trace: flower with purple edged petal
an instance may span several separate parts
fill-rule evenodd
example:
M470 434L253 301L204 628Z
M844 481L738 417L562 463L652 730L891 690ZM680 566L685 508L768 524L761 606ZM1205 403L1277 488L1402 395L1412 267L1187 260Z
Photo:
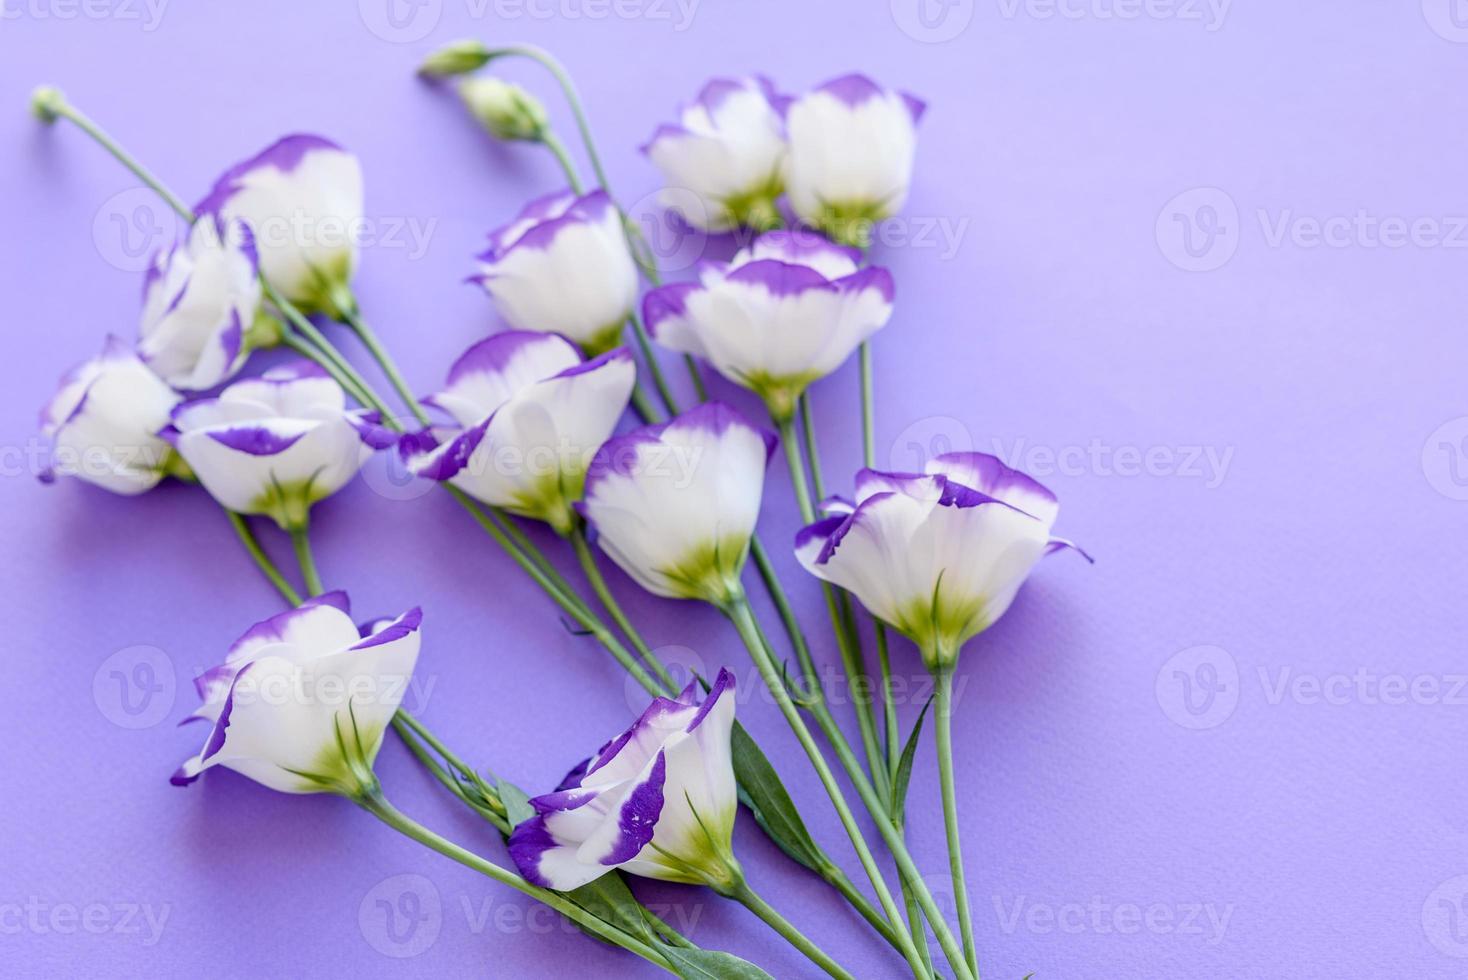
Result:
M55 474L74 476L116 493L133 496L153 488L169 471L185 472L169 444L158 434L168 425L171 412L181 397L145 365L128 345L109 335L102 353L68 372L40 416L41 433L52 441L51 463L42 478L48 480Z
M635 382L636 367L626 348L618 348L585 363L574 345L558 335L510 330L474 344L450 369L447 387L426 401L451 415L460 428L440 444L431 430L404 438L398 445L409 469L420 477L450 482L479 501L548 523L563 535L575 525L572 504L579 499L592 454L607 440L625 409Z
M540 141L544 139L548 125L548 118L542 103L522 87L491 76L479 76L462 79L458 85L458 94L468 110L489 133L498 139L526 141Z
M603 353L618 345L624 321L632 314L637 295L638 277L621 222L620 213L601 189L579 197L569 190L531 201L513 221L491 233L489 249L480 255L481 273L470 279L484 286L501 317L517 330L558 333L575 342L589 357Z
M814 575L854 593L873 615L916 641L930 669L949 669L966 641L991 625L1006 611L1034 565L1046 554L1074 545L1049 533L1059 511L1056 497L1038 482L985 453L950 453L932 459L923 474L888 473L865 469L856 474L856 505L838 503L827 509L833 515L804 528L796 535L795 550L802 565Z
M138 350L141 357L162 378L178 390L198 391L215 387L239 371L252 348L271 345L279 337L270 328L275 322L261 312L261 288L258 276L258 259L251 232L244 222L202 218L195 222L186 240L157 255L146 276ZM258 317L265 330L255 330Z
M511 856L527 881L561 892L576 888L617 869L645 877L728 889L740 878L731 843L738 800L730 750L735 711L735 679L724 669L700 704L696 681L675 698L656 697L636 723L570 772L558 791L529 800L536 814L516 827L508 843Z
M287 530L304 529L310 505L336 492L354 476L372 450L391 445L395 440L369 415L346 409L344 390L317 365L302 360L270 371L261 377L235 382L214 398L199 400L179 406L173 413L173 425L167 435L208 492L226 508L239 513L268 515Z
M306 311L338 316L352 308L350 283L357 261L357 239L364 219L363 178L358 159L331 141L316 135L294 133L226 171L195 209L199 215L242 220L254 234L262 274L289 300Z
M924 110L924 103L910 95L883 88L861 74L849 74L826 83L796 98L787 109L786 124L790 153L787 169L787 195L797 215L804 221L826 230L839 240L853 244L868 244L872 224L896 213L905 202L910 183L918 122Z
M698 282L670 284L650 291L643 300L644 319L652 335L661 345L706 359L725 377L760 394L776 421L788 421L805 387L839 367L862 342L887 323L892 311L893 281L888 270L877 267L858 268L860 253L809 231L769 231L736 255L730 264L706 263Z
M782 193L786 146L780 108L784 101L767 79L757 77L733 80L717 78L707 82L695 100L681 108L678 123L660 125L642 150L661 172L668 185L663 200L693 226L708 231L723 231L738 227L768 228L781 220L776 201ZM692 192L700 206L690 208L681 191Z
M206 721L209 730L199 753L185 761L170 781L181 786L193 782L203 771L217 766L231 769L276 791L291 793L331 792L357 798L377 788L371 769L385 732L408 686L419 653L421 612L415 608L372 631L359 630L351 618L348 596L338 591L310 599L298 607L255 624L229 648L224 661L195 680L203 704L187 721Z
M742 595L740 578L761 503L765 470L776 436L753 425L735 409L718 402L707 402L662 425L644 427L608 441L595 455L586 480L584 500L576 507L597 533L600 548L645 589L664 597L702 599L722 606Z

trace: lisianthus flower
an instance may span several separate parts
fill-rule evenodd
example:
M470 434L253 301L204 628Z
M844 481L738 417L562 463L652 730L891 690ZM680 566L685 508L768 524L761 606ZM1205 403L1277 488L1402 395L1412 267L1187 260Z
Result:
M191 391L210 389L234 375L244 365L252 345L262 342L260 336L250 334L260 312L261 288L258 276L258 259L252 234L245 223L208 217L196 220L186 240L157 255L146 275L138 351L147 364L174 388Z
M447 388L424 401L445 410L458 423L459 431L441 443L431 430L404 438L398 445L409 468L421 477L450 482L480 501L549 523L561 534L569 532L575 519L570 505L579 499L592 454L607 440L627 405L637 372L629 352L622 347L585 362L573 344L558 335L510 330L474 344L450 369Z
M1073 544L1050 534L1059 509L1055 495L1041 484L990 455L979 453L943 454L930 461L924 474L889 473L863 469L856 476L856 503L829 505L830 516L798 531L795 546L797 557L810 573L852 592L871 613L917 642L930 669L951 666L964 642L993 624L1007 610L1034 565L1045 555Z
M651 335L664 346L706 359L725 377L760 394L776 421L788 420L806 386L837 369L861 343L886 324L892 312L893 280L886 268L858 268L860 253L810 232L779 230L764 234L727 264L706 263L697 282L671 284L648 292L644 300L644 317Z
M199 215L242 220L253 231L262 274L289 300L306 311L337 315L351 307L350 283L358 260L358 238L364 217L363 178L359 160L333 142L317 135L295 134L283 138L225 172L195 209Z
M574 889L617 869L660 880L719 886L732 883L732 836L738 799L732 764L731 734L735 713L735 679L724 669L700 704L695 681L675 699L656 697L636 723L570 772L556 792L529 800L537 815L515 828L509 843L510 855L527 881L558 891Z
M618 345L624 322L633 312L638 286L637 270L628 247L619 212L603 190L580 196L569 190L531 201L512 222L490 233L490 248L479 256L481 273L470 278L485 287L501 317L515 329L562 334L580 346L588 356L596 356Z
M218 766L231 769L272 789L289 793L335 792L354 797L376 784L370 772L385 730L407 689L419 652L421 612L416 608L365 633L352 623L347 595L333 591L254 625L230 647L223 663L202 674L195 683L204 704L188 719L207 721L210 730L199 753L185 761L170 780L176 785L189 785L205 770Z
M642 150L662 173L670 190L663 195L666 203L697 229L722 231L741 226L764 228L778 222L780 216L775 202L782 192L786 147L780 108L784 101L766 78L713 79L704 86L695 100L681 108L677 124L662 124ZM700 206L689 208L683 198L684 190L696 196Z
M48 479L54 474L73 476L116 493L133 496L153 488L178 463L172 448L159 434L168 424L171 412L182 398L142 362L135 352L119 339L109 336L100 355L74 368L63 377L55 395L41 413L41 433L52 441L52 461L43 477Z
M774 435L753 425L731 406L709 401L662 425L649 426L610 440L595 455L586 480L584 498L576 507L596 532L600 548L645 589L664 597L701 599L722 605L741 594L739 580L760 508L766 465L776 443Z
M355 476L371 450L389 445L395 440L366 413L347 410L343 389L316 364L304 361L271 370L259 378L232 383L218 397L186 403L175 409L168 437L208 492L226 508L240 513L269 515L284 529L303 529L310 505L334 493Z
M786 125L790 154L787 169L787 193L793 209L803 221L824 229L843 242L866 244L871 224L897 213L906 200L910 184L918 123L925 105L915 97L883 88L861 74L850 74L828 82L794 99L787 110Z

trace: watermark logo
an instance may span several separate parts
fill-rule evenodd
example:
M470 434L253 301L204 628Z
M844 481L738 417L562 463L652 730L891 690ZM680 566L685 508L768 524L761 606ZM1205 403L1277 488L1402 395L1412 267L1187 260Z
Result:
M1422 13L1429 27L1440 37L1453 43L1468 43L1468 0L1422 0Z
M426 38L438 24L442 14L443 0L358 0L359 15L363 23L372 34L389 43L412 43Z
M888 462L890 470L901 472L923 472L926 465L936 457L948 453L973 451L975 447L972 433L959 419L946 416L930 416L918 420L904 428L889 448Z
M25 902L0 902L0 935L78 935L137 937L143 947L155 947L160 940L172 911L172 905L131 902L92 902L84 904L69 902L53 902L31 895Z
M1422 470L1430 485L1440 494L1452 500L1468 500L1468 416L1448 420L1435 430L1424 443L1421 455Z
M155 31L161 23L169 0L0 0L0 21L26 19L40 21L73 21L78 20L132 22L139 24L142 31L148 33Z
M1206 32L1213 33L1222 29L1233 0L998 0L1001 16L1006 20L1026 19L1041 20L1120 22L1151 21L1168 21L1185 24L1201 25Z
M1213 902L1161 903L1112 902L1100 896L1093 896L1088 902L1072 901L1056 903L1035 900L1025 895L1017 895L1012 902L994 894L991 901L1001 930L1006 936L1022 932L1037 935L1135 935L1139 934L1196 937L1208 946L1217 946L1224 938L1235 907L1231 902L1220 906Z
M1446 956L1457 958L1468 958L1468 875L1459 875L1441 883L1428 896L1423 906L1421 918L1424 934L1433 947Z
M187 231L181 219L148 188L132 187L115 194L103 203L94 216L92 227L93 244L98 253L108 265L125 272L136 273L147 269L155 252L168 246Z
M941 43L954 39L968 27L974 14L974 0L890 0L891 15L898 28L910 38L923 43Z
M441 897L434 883L420 874L409 873L394 876L381 881L365 894L358 908L358 923L362 936L375 951L392 958L410 958L420 955L434 945L441 931L443 918Z
M152 728L166 718L174 703L177 686L176 672L171 660L165 652L155 646L137 645L118 650L103 661L94 674L92 684L93 699L102 715L109 721L122 728L133 730Z
M1203 187L1188 190L1176 195L1164 205L1156 220L1155 231L1156 240L1163 255L1176 267L1192 272L1205 272L1220 268L1230 260L1238 249L1240 238L1240 221L1237 205L1227 193L1215 187Z
M1169 658L1158 671L1155 682L1155 696L1166 717L1182 727L1195 730L1210 729L1222 724L1234 713L1240 699L1240 681L1237 663L1229 652L1218 646L1200 645L1180 651Z

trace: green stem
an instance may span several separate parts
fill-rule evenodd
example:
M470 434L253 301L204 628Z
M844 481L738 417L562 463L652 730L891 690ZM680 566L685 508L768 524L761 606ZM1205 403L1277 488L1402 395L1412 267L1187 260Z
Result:
M941 668L936 671L935 724L940 781L951 874L954 882L955 902L966 960L975 977L978 976L977 956L961 849L961 838L958 823L956 794L953 767L952 740L952 668Z
M674 687L672 677L651 650L622 610L601 574L582 527L578 525L571 534L571 540L581 567L599 600L618 628L629 640L644 660L651 665L665 689ZM644 688L654 684L641 665L635 662L627 668Z
M822 587L837 644L852 693L852 698L863 743L873 766L872 771L879 784L886 786L886 766L878 763L882 758L876 735L875 723L869 692L858 688L865 675L857 634L848 608L843 612L844 596L832 584L822 581ZM792 420L788 417L777 421L781 441L785 448L787 463L804 524L814 523L816 516L801 457L800 445ZM808 449L814 452L814 442L807 442Z
M882 908L898 937L901 950L917 978L926 978L921 958L897 908L892 895L831 770L798 710L790 698L783 681L764 645L752 612L744 596L737 596L723 610L735 625L767 687L807 755L829 797L866 873L871 880Z
M446 839L397 810L379 793L354 801L365 810L405 836L497 882L522 893L554 909L604 940L625 949L671 973L677 974L654 949L641 941L616 929L557 893L532 885L517 875Z
M889 783L895 783L902 748L900 731L893 694L889 646L885 624L874 616L873 621L881 678L885 733L884 740L887 751L887 766L890 778Z
M865 467L872 468L875 464L875 449L873 375L873 362L869 342L863 342L859 348L859 353L861 388L861 405L863 444L863 459Z
M571 191L578 196L582 194L583 187L578 173L563 142L551 131L547 129L542 136L540 142L554 155L565 174Z
M924 914L928 919L957 980L978 980L969 967L957 940L947 925L929 889L925 884L902 835L891 817L889 809L878 794L829 710L816 704L811 713L835 752L850 781L860 797L892 854L902 877L907 880Z
M426 426L430 424L430 419L403 376L396 363L388 354L370 324L361 316L354 299L346 307L338 311L342 321L354 331L373 358L379 365L402 402L410 411L419 423Z
M303 576L308 594L313 597L321 595L324 590L315 562L311 547L307 528L302 526L291 529L290 534L295 554Z
M270 582L290 605L297 606L301 604L302 598L262 548L244 516L234 511L224 510L231 524L247 551Z
M182 219L191 224L194 219L193 212L154 175L91 119L66 101L59 91L49 89L43 109L52 116L66 118L90 136L124 166L162 198ZM43 114L47 122L52 121Z
M817 503L825 497L820 459L816 444L816 439L808 393L801 395L798 405L806 449L806 455L810 469L812 492Z
M634 411L644 424L655 424L663 420L663 415L653 404L641 386L637 383L633 389L631 395L631 405Z
M767 924L831 976L843 980L855 980L854 976L838 964L826 953L741 880L729 896L743 905Z
M392 724L401 740L415 757L442 785L465 805L471 808L503 834L508 835L513 829L506 818L468 794L460 781L447 771L414 733L412 728L404 722L402 712L394 717Z

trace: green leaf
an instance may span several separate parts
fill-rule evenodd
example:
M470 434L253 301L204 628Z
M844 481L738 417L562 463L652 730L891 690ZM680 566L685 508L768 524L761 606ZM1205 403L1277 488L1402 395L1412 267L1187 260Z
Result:
M741 724L735 722L732 734L732 759L741 799L751 812L762 829L790 857L819 874L829 861L813 840L787 791L765 755Z
M894 777L892 790L893 820L898 826L902 826L905 810L905 800L908 790L912 768L924 720L932 701L931 696L923 707L900 757L898 767Z
M504 780L498 780L496 787L501 800L505 808L508 822L512 828L516 827L521 823L535 816L535 812L528 802L528 796L515 785Z
M771 976L756 966L738 957L721 951L669 946L659 950L684 980L774 980Z
M650 944L660 945L661 941L648 924L641 906L631 892L620 872L613 872L564 894L568 899L605 922Z

